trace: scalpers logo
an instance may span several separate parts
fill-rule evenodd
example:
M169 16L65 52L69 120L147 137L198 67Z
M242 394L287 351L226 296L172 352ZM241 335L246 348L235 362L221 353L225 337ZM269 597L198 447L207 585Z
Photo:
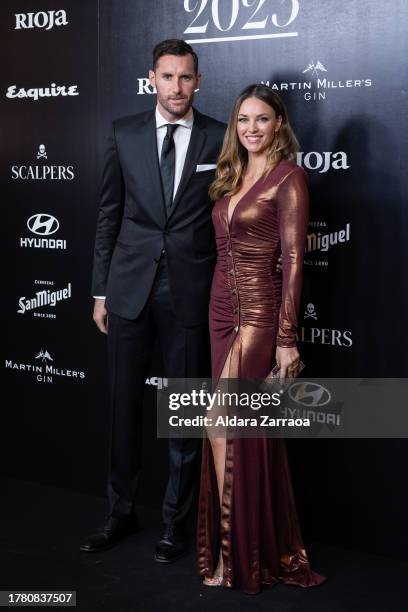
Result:
M318 319L316 304L308 301L303 313L303 317L305 324L298 329L297 338L299 342L324 345L337 346L345 348L349 348L353 345L352 334L351 330L342 330L327 328L314 327L315 323ZM311 327L306 326L306 322L312 325Z
M338 170L346 170L351 167L348 161L347 155L344 151L334 152L328 152L310 152L306 153L298 151L296 161L299 166L303 166L309 170L316 171L320 173L326 173L329 169Z
M72 287L70 281L66 287L57 290L49 289L44 289L36 292L34 297L28 298L25 296L18 298L18 306L17 313L23 315L32 312L33 316L39 318L45 318L56 319L56 313L47 311L43 312L38 312L38 309L49 307L54 309L58 302L71 299L72 295ZM35 280L34 285L54 285L54 281Z
M46 12L44 11L25 13L19 13L15 14L15 30L38 28L48 30L52 29L54 26L63 26L68 25L67 15L65 10L51 10Z
M12 359L5 359L5 369L17 371L20 373L33 375L36 382L48 384L52 383L59 379L69 379L73 381L85 380L86 376L85 371L78 369L56 367L54 359L48 350L42 348L35 355L31 363L15 361Z
M39 163L41 164L27 165L13 165L11 168L11 180L73 180L75 177L73 165L63 166L65 165L50 165L46 163ZM44 144L40 144L35 153L35 159L41 161L48 160L48 154Z
M60 224L57 218L47 213L38 213L29 217L26 224L29 231L37 237L20 237L20 248L35 248L57 250L67 250L67 243L65 239L48 238L60 229Z
M308 303L306 306L306 308L304 314L304 319L312 318L313 319L317 320L317 315L315 305L312 303Z
M17 89L17 85L12 85L8 87L6 97L10 99L16 99L29 98L37 101L42 98L74 96L79 96L78 85L58 85L53 81L50 86L29 88L27 89L23 87Z
M330 90L357 89L361 89L373 86L373 80L364 76L358 79L336 79L330 78L330 71L322 61L318 60L317 61L311 60L307 66L301 69L300 74L312 77L312 80L303 80L288 82L280 81L282 82L260 81L277 91L300 91L306 101L320 101L326 99L326 95Z

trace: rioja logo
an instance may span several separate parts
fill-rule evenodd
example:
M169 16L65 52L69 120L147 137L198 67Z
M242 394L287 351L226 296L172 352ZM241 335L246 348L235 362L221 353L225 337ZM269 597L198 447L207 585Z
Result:
M55 26L63 26L68 25L68 22L65 10L53 10L49 11L40 11L36 13L31 12L29 13L19 13L15 14L15 30L38 28L48 30L49 30Z
M297 153L297 163L299 166L303 165L310 170L316 170L320 173L324 173L330 169L338 170L340 169L345 170L350 168L347 158L347 154L343 151L335 152L311 152L305 153L301 151Z

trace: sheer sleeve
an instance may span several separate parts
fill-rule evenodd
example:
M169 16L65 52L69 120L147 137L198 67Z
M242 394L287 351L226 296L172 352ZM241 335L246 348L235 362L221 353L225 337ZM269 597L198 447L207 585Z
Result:
M296 347L296 339L297 319L299 310L302 280L302 271L308 223L309 207L309 199L306 173L301 167L297 167L286 176L279 187L277 196L278 203L279 228L282 256L282 274L283 278L282 293L282 301L279 318L279 326L277 338L277 347Z

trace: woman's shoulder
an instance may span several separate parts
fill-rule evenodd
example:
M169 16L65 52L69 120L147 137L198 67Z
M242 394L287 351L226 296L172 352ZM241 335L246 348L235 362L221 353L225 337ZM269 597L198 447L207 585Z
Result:
M299 166L294 160L282 160L276 168L276 178L278 183L282 182L290 176L292 176L294 179L302 177L306 180L309 178L306 172L303 167Z

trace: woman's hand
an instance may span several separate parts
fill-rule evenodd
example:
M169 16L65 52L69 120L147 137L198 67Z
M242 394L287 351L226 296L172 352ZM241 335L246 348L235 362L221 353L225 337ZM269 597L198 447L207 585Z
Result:
M296 376L298 369L300 361L299 353L297 347L283 348L285 347L276 347L276 360L277 364L280 368L280 380L281 384L284 384L285 378L288 377L292 378Z

